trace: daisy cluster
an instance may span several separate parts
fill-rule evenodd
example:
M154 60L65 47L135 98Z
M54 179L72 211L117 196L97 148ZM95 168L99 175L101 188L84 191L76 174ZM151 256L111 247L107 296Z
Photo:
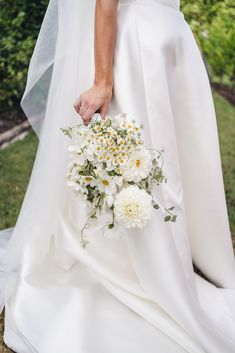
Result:
M103 226L103 233L108 236L116 237L123 233L123 228L143 227L151 217L154 209L158 209L159 205L153 200L152 191L154 186L167 181L162 169L163 162L162 151L151 151L143 147L142 126L131 120L123 113L112 118L107 116L103 121L99 114L95 114L87 128L82 124L61 130L71 138L71 143L68 147L70 158L67 174L67 183L74 191L83 195L90 205L90 215L81 233L81 244L84 248L88 242L85 236L84 231L91 223L98 220ZM171 212L174 208L164 209L168 213L164 221L176 221L176 216Z

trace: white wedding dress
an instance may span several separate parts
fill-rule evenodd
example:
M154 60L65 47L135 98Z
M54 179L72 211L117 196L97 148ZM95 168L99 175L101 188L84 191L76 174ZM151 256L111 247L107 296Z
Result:
M110 115L125 112L144 124L145 145L154 148L164 147L165 170L169 181L158 188L158 198L164 206L176 205L177 223L164 223L159 210L145 228L131 231L119 240L103 238L98 228L90 228L90 245L84 251L79 242L79 232L86 218L86 207L66 186L65 175L68 159L66 148L68 141L59 129L75 123L79 120L73 108L74 100L91 85L94 73L93 42L94 0L51 0L31 63L26 91L22 103L27 115L40 138L36 159L25 199L15 228L1 233L1 307L5 307L5 323L4 342L18 353L158 353L235 353L235 264L226 208L216 122L210 87L201 56L191 31L179 9L178 0L120 0L118 6L118 29L114 63L114 94L109 111ZM208 278L210 283L193 272L192 260Z

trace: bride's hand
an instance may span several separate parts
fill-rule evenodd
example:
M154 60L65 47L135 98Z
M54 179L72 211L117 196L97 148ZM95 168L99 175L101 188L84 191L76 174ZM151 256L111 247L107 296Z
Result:
M83 121L86 126L88 125L91 119L93 114L98 111L103 119L104 119L108 111L109 104L111 100L112 96L112 86L103 86L94 84L90 89L81 94L79 98L74 102L74 107L76 111L81 117Z

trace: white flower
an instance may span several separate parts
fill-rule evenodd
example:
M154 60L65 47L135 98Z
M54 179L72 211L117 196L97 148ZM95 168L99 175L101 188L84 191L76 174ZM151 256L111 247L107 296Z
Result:
M100 136L98 139L98 143L101 145L105 145L107 142L105 137L104 136Z
M112 239L117 239L124 235L125 235L125 228L120 224L114 224L113 221L113 214L110 210L106 209L105 212L104 212L100 214L99 215L97 222L97 230L101 230L103 235L107 238ZM113 225L112 226L112 227L109 226Z
M114 211L117 221L122 224L127 228L131 228L136 227L142 228L147 222L151 217L153 210L152 202L152 198L145 190L141 190L136 186L129 186L121 191L116 197L114 204Z
M123 183L123 179L122 175L118 176L115 176L113 177L116 184L117 185L120 187L120 185L121 187Z
M80 179L80 184L84 185L82 186L86 186L88 185L92 187L95 187L96 185L96 181L94 177L90 176L80 176L79 181Z
M126 181L131 181L138 182L147 177L152 167L152 160L151 155L149 151L145 149L141 149L139 150L134 150L129 156L128 160L125 165L125 167L123 171L123 176Z
M72 187L73 190L77 192L79 192L83 194L87 194L87 190L86 187L85 187L78 182L77 182L73 180L68 180L67 183L68 186Z
M115 167L113 165L112 161L112 157L111 155L107 153L107 154L104 155L104 161L106 164L106 170L109 171L113 170Z
M99 113L94 113L91 120L92 123L97 123L101 121L102 119Z
M112 194L107 194L105 199L107 203L107 205L110 209L112 207L114 202L114 198Z
M120 124L121 125L126 123L126 114L124 113L120 113L122 114L119 114L113 117L113 127L116 128L120 128Z
M81 150L79 146L74 144L75 145L69 145L68 147L68 151L71 152L75 152L79 153Z
M85 165L84 164L86 161L86 159L84 155L85 154L80 154L76 155L73 161L73 163L79 166Z
M116 191L116 183L114 178L110 176L104 171L103 172L99 172L98 185L98 189L102 192L103 192L107 194L114 194Z
M86 156L85 154L87 160L91 162L93 162L95 160L95 156L96 146L93 144L89 144L87 147L86 151L85 152Z
M74 132L73 134L72 141L72 145L68 146L68 150L71 152L80 152L79 150L83 148L86 144L87 136L87 131L89 130L82 128L84 127L80 127L76 133L76 136Z

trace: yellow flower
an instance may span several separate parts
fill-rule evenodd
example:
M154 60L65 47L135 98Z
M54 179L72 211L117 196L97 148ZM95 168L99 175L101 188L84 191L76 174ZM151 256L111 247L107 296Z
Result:
M109 144L113 144L114 141L111 137L107 139L107 143Z
M126 122L125 124L124 122L120 124L120 128L122 129L126 129Z
M108 186L109 185L109 181L107 179L103 179L102 182L102 183L104 186Z
M85 179L86 182L90 182L94 179L92 177L86 176Z
M116 173L120 175L122 175L122 171L120 167L119 167L115 169Z
M117 140L117 144L121 145L125 143L125 140L121 137L120 136Z
M105 139L102 135L98 140L100 144L101 142L101 144L105 143Z
M125 162L126 161L122 158L118 158L120 159L118 160L120 165L123 165Z
M111 159L112 158L108 155L106 155L105 158L105 160L109 162Z

